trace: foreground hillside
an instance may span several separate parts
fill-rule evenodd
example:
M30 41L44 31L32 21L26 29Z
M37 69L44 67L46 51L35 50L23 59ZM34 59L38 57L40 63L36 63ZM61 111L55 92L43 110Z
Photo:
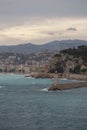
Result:
M51 64L50 62L51 67L49 71L50 72L54 72L56 71L60 73L65 73L63 72L68 73L68 72L75 73L87 73L87 46L80 46L76 48L72 48L71 50L71 48L60 51L61 52L53 56L52 60L51 58Z

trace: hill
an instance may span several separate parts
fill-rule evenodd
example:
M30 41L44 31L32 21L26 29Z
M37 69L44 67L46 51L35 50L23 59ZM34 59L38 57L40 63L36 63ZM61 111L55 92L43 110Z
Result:
M64 40L60 41L54 41L47 43L46 43L42 45L38 45L30 43L17 45L5 46L0 46L0 52L6 52L21 53L35 53L36 52L49 50L52 51L58 50L58 51L70 48L77 47L82 45L86 45L87 47L87 41L81 40Z
M76 73L82 73L87 74L87 46L83 45L81 46L76 47L78 48L67 49L60 51L60 53L54 55L52 58L50 64L51 62L50 66L51 66L49 70L49 72L54 73L56 71L59 73L64 73L62 72L67 73L67 72Z

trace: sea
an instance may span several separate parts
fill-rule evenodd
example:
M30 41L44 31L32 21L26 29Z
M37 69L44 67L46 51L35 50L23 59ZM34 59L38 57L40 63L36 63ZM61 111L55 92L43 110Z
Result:
M52 92L54 91L48 91L48 89L53 83L53 79L35 79L31 77L25 77L24 75L8 74L0 74L0 130L87 130L87 87L74 89ZM65 83L78 82L80 81L74 80L69 80L62 78L64 79L59 79L59 83Z

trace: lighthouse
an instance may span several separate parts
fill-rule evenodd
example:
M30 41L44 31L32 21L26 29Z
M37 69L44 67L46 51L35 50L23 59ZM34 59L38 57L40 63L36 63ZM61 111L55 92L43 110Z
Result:
M55 71L54 78L54 86L57 86L58 84L58 75L57 71Z

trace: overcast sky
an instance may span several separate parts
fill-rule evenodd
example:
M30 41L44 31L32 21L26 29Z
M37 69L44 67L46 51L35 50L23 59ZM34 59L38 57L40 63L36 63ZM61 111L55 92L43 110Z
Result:
M14 44L18 44L30 42L38 44L42 44L52 40L56 40L73 39L80 39L87 40L87 0L0 0L0 43L1 45Z

